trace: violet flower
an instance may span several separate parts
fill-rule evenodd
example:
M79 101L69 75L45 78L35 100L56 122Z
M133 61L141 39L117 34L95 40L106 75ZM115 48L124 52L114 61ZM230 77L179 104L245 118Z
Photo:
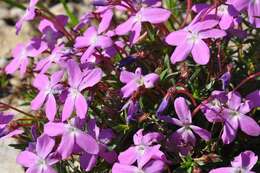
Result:
M230 82L231 77L231 73L228 71L226 72L218 79L221 80L222 84L222 90L225 91L228 86Z
M35 7L39 0L30 0L29 6L26 10L25 14L17 21L15 25L16 29L16 34L19 34L20 31L24 22L27 21L33 20L35 17L36 16L35 11Z
M171 12L165 9L161 8L156 8L148 7L146 8L141 8L137 13L132 16L126 21L118 26L117 27L115 30L116 34L119 35L124 35L131 31L130 41L131 43L135 43L137 42L141 32L142 24L144 22L148 22L152 24L156 24L164 22L170 17L171 13Z
M83 54L81 58L81 62L85 62L96 50L96 48L100 48L104 49L109 47L113 45L113 43L110 37L103 35L97 31L96 27L92 26L91 26L84 32L83 36L80 36L76 38L76 42L74 46L76 48L82 48L87 47L87 49Z
M67 124L63 123L58 123L50 122L44 125L44 133L52 137L59 136L61 135L62 137L60 144L57 150L61 155L63 160L69 157L73 152L74 147L79 147L84 151L88 153L93 155L98 154L99 150L99 147L97 142L92 136L81 130L80 120L81 122L81 120L76 117L71 120L72 121Z
M191 51L191 53L195 62L199 64L204 65L208 63L209 61L210 56L210 52L209 48L205 42L204 43L203 39L212 38L217 39L225 36L226 32L222 30L213 28L218 24L218 20L205 20L205 21L192 23L183 29L176 31L175 31L171 33L167 36L165 41L170 45L172 45L177 46L171 56L171 62L174 64L181 61L185 60Z
M28 66L29 62L28 56L29 57L33 57L37 56L47 49L47 45L42 42L37 38L33 38L29 43L25 44L18 44L12 51L13 60L6 66L5 70L7 74L13 74L18 68L20 71L20 75L22 76L25 74L27 66Z
M206 130L197 126L193 125L192 124L192 118L191 113L189 109L185 99L183 97L179 97L175 99L174 104L175 110L177 115L179 119L168 117L170 116L160 116L160 120L161 119L167 122L181 127L180 129L173 133L171 138L178 140L180 140L187 144L187 143L191 143L194 147L195 146L196 140L196 138L194 134L195 133L200 136L200 137L206 141L209 141L211 137L211 133Z
M136 120L139 115L143 114L142 110L141 109L139 101L135 99L131 99L122 107L121 111L128 109L127 110L127 118L126 120L128 124L130 120Z
M112 168L112 173L162 173L164 171L165 167L165 163L163 161L159 160L153 160L149 162L148 161L145 165L139 166L141 165L136 166L123 164L119 163L115 163Z
M53 121L57 112L56 101L54 95L55 94L59 93L59 91L62 86L63 85L58 84L61 80L63 76L63 71L57 71L59 72L55 72L51 77L49 81L48 76L44 75L45 74L40 74L37 76L36 77L33 82L33 86L37 88L40 91L37 96L33 99L31 103L31 107L33 110L37 110L41 108L42 105L45 101L46 100L45 106L45 110L47 117L49 121Z
M254 107L259 107L260 105L260 89L259 89L257 90L256 90L252 92L246 96L246 100L248 100L249 105L251 109L256 108Z
M21 152L17 157L17 163L22 165L23 166L28 168L26 172L27 173L56 173L55 168L54 170L51 166L58 162L59 160L58 158L52 157L56 154L50 152L53 150L53 149L55 145L55 141L51 138L44 134L37 139L36 148L36 153L31 152L26 150Z
M134 146L129 147L128 149L123 152L119 153L118 159L121 164L125 164L130 165L136 162L137 160L137 164L142 167L150 160L152 159L156 159L166 161L166 157L162 151L160 151L160 146L159 144L155 145L152 144L159 142L163 137L161 134L156 132L148 133L144 135L143 133L143 129L139 129L136 133L133 138L134 142Z
M242 99L239 93L235 92L229 92L228 95L227 108L224 108L223 112L224 124L224 128L222 136L222 139L225 144L229 144L230 143L235 139L238 128L239 128L245 133L248 135L253 136L259 136L260 134L260 127L254 119L249 116L245 115L251 111L248 101L242 102L241 101Z
M239 13L232 5L226 4L222 4L218 6L216 7L218 8L212 8L212 6L207 4L196 4L192 7L193 11L194 11L198 13L202 11L202 10L205 11L208 15L212 15L214 16L216 15L219 19L219 25L222 30L226 30L234 26L235 23L236 25L236 18L238 17Z
M0 140L5 140L3 139L9 138L13 136L18 135L23 133L23 130L19 129L12 129L10 128L10 124L12 121L14 117L13 115L4 115L1 111L0 113Z
M98 83L101 80L103 72L100 68L88 69L86 69L83 73L81 70L78 64L74 61L70 60L69 62L68 60L68 81L69 85L68 94L63 108L62 115L62 121L64 121L68 119L72 113L74 108L75 107L77 115L79 118L84 119L86 115L88 107L85 97L81 94L81 91L88 87L91 87Z
M216 90L212 92L210 97L212 98L208 101L203 101L202 104L201 109L204 114L206 118L209 122L222 122L224 121L223 116L223 109L226 103L228 98L227 99L226 92L222 91L218 91Z
M258 157L254 152L250 151L244 151L234 158L234 159L231 163L231 167L224 167L211 170L209 173L256 173L253 171L251 171L254 166L256 163L258 159Z
M247 8L249 20L250 23L254 25L258 28L260 27L260 17L259 19L260 14L260 10L259 5L260 7L260 1L258 0L227 0L227 4L231 4L232 5L239 11L243 10Z
M143 77L141 68L137 68L135 71L135 73L130 72L125 70L121 72L120 77L120 81L126 84L122 89L121 87L121 92L123 93L123 97L126 98L132 95L134 91L138 91L136 90L141 86L145 86L145 88L150 88L154 87L155 83L159 80L159 75L158 75L155 73L151 73L144 76Z
M38 62L37 63L35 69L36 71L40 71L40 73L44 73L49 69L52 64L60 64L62 59L65 59L63 58L64 54L64 45L59 45L61 46L56 46L52 51L50 55L47 57L42 59Z
M115 151L109 151L107 144L115 137L111 129L103 129L99 128L96 124L96 122L94 119L90 119L92 120L89 120L87 125L88 129L88 133L98 142L99 146L99 150L98 154L96 154L84 153L80 158L80 164L82 168L84 168L85 171L89 171L93 169L93 168L96 164L97 160L99 156L104 159L106 159L104 160L110 164L111 164L115 162L117 158L117 155Z
M55 27L57 26L50 21L46 19L42 19L38 27L40 32L42 33L42 40L46 42L48 46L51 50L54 49L57 42L58 38L60 38L64 35ZM65 27L66 23L67 25L68 17L63 15L58 15L55 20L59 23L60 27Z

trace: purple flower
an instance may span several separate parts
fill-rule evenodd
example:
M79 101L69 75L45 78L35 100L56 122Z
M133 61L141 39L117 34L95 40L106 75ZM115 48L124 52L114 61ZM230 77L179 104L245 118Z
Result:
M171 14L170 11L167 10L162 8L154 8L148 7L146 8L141 8L136 14L132 16L126 21L118 26L117 27L115 30L116 34L119 35L124 35L131 31L130 41L131 43L135 43L137 42L141 32L142 23L144 22L148 22L152 24L156 24L164 22L169 18Z
M177 46L174 51L171 57L171 62L174 64L181 61L185 60L191 51L191 53L195 62L199 64L204 65L208 63L209 61L210 56L210 52L209 48L205 42L202 39L213 38L215 39L223 37L226 35L225 31L218 29L212 29L218 24L218 20L205 20L205 21L193 23L195 22L193 22L185 28L171 33L167 36L165 41L170 45L172 45Z
M43 59L42 59L38 62L37 63L35 69L36 71L40 71L41 74L42 72L42 74L46 72L53 63L56 64L60 64L61 61L63 56L64 56L64 45L59 45L61 46L57 46L54 48L49 56Z
M258 28L260 27L260 17L259 19L260 14L260 10L259 5L260 7L260 1L258 0L227 0L227 4L231 4L232 5L239 11L243 10L247 8L249 18L249 22L254 25Z
M38 29L39 27L39 30L42 34L42 40L46 42L48 46L51 50L54 48L58 38L60 38L64 35L55 27L57 26L50 21L46 19L42 19L40 23ZM61 26L59 27L65 27L66 23L67 25L68 18L66 16L62 15L58 15L57 17L56 15L56 20Z
M55 72L51 77L49 81L48 76L44 75L45 74L40 74L35 78L33 82L33 86L37 88L40 91L37 96L33 99L31 103L31 107L33 110L37 110L41 107L45 100L47 100L45 106L45 110L47 117L49 121L53 121L55 117L57 111L56 102L54 95L55 94L59 93L60 88L62 87L59 83L63 76L63 71L58 71L60 72Z
M244 151L234 158L234 159L231 163L231 167L224 167L211 170L209 173L256 173L253 171L251 171L254 166L256 163L258 159L258 156L254 153L251 151Z
M209 15L207 16L211 15L215 16L216 14L219 19L219 25L221 29L226 30L232 27L236 22L236 18L238 17L239 13L232 5L227 4L222 4L220 5L216 8L211 8L213 7L207 4L196 4L191 8L197 13L202 11L202 10L206 12Z
M24 133L23 132L23 130L19 129L11 129L9 126L12 121L14 117L13 115L4 115L4 114L0 112L0 140L3 140L10 137Z
M222 113L224 106L226 103L228 98L227 97L225 92L223 91L216 91L218 90L211 92L211 99L207 102L203 102L201 108L201 109L204 114L206 118L209 122L223 122L223 117Z
M90 119L87 126L88 128L88 133L98 142L99 146L99 153L97 154L84 153L80 158L80 162L82 169L83 167L85 171L89 171L93 169L93 168L96 164L97 160L99 156L103 158L109 163L111 164L115 162L117 158L117 155L115 151L109 151L107 144L115 137L111 129L101 129L96 125L96 121L94 119Z
M129 147L128 149L123 152L119 153L118 159L121 164L125 164L130 165L136 162L137 160L137 164L142 167L150 160L153 159L158 159L166 161L166 157L162 151L160 151L160 146L159 144L155 145L152 144L159 142L163 137L161 134L156 132L148 133L144 135L143 133L143 129L140 129L134 136L134 146Z
M153 160L141 166L139 164L138 166L128 165L117 163L114 164L112 168L112 173L162 173L164 171L165 167L165 163L163 161L159 160Z
M130 72L125 70L121 72L120 77L120 81L126 84L122 89L121 87L121 92L123 93L123 97L126 98L132 95L135 90L136 92L139 87L144 85L146 89L147 88L151 88L155 86L154 85L159 79L159 75L155 74L156 73L151 73L144 76L143 77L141 68L137 68L135 72L135 73Z
M222 90L226 90L226 89L228 86L230 82L231 77L231 73L228 71L226 72L218 79L221 80L222 84Z
M18 44L12 51L13 60L7 65L5 69L6 73L10 74L14 73L17 69L20 69L20 75L23 76L29 63L29 61L28 57L32 57L36 56L40 54L45 50L47 49L47 45L42 42L38 38L34 38L27 44Z
M175 99L174 104L175 110L179 119L168 117L170 116L160 116L160 120L161 119L167 122L181 127L180 129L173 133L171 138L176 140L181 141L186 144L190 143L194 146L195 146L196 140L196 138L193 132L194 132L206 141L209 141L211 137L211 133L206 130L194 125L192 125L192 118L191 113L189 109L185 99L182 97L177 97L179 98Z
M55 145L55 141L51 138L44 134L37 139L36 148L36 153L35 153L28 151L22 151L17 157L17 163L21 164L23 166L28 168L26 172L27 173L54 173L56 172L51 166L58 162L59 161L57 158L53 157L55 154L50 152L53 150L53 149Z
M96 28L97 27L91 26L85 31L83 36L80 36L76 38L75 48L82 48L87 47L87 49L84 53L81 58L81 62L85 62L96 50L96 48L102 48L104 49L109 47L113 45L113 43L110 37L103 35L99 35L102 34L98 32Z
M159 106L156 112L156 115L159 116L160 116L167 107L171 98L171 94L167 93L164 97Z
M78 146L86 152L90 154L98 154L99 150L99 148L98 144L94 138L92 136L81 130L80 119L76 118L73 118L70 123L67 124L63 123L58 123L50 122L44 125L44 133L52 137L62 135L62 137L61 142L57 150L61 155L63 160L64 159L65 159L71 155L73 151L74 147Z
M254 119L249 116L245 115L251 111L248 101L242 102L241 101L242 99L239 93L235 92L229 92L228 95L227 108L224 108L223 112L224 124L224 128L222 136L222 139L225 144L229 144L230 143L235 139L238 128L239 128L245 133L248 135L253 136L259 136L260 134L260 127Z
M256 90L246 96L246 100L248 100L250 108L252 109L256 107L259 107L260 105L260 90L258 90L260 89Z
M74 108L75 107L77 115L79 118L84 119L87 112L88 106L85 98L81 93L85 88L94 86L96 84L101 80L103 72L100 68L88 69L86 69L83 73L80 68L78 64L74 61L70 60L69 62L68 60L68 81L69 85L68 94L63 108L62 115L62 121L64 121L68 119L72 113Z
M129 122L131 120L136 120L137 117L143 113L141 109L139 101L135 99L131 99L122 107L121 111L125 110L126 108L127 110L127 120L125 121Z
M27 8L25 13L23 17L17 21L16 26L15 24L16 30L16 34L19 34L20 31L24 22L27 21L33 20L34 19L36 14L35 13L35 7L39 0L30 0L29 7Z

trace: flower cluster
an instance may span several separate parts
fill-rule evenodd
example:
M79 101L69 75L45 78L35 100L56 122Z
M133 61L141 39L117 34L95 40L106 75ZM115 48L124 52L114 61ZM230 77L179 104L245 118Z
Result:
M194 169L200 165L195 157L203 154L218 153L214 146L232 145L239 133L239 129L248 136L258 137L260 133L260 126L253 115L260 103L260 88L253 88L244 99L237 90L248 81L260 76L259 72L252 74L237 85L234 79L230 62L238 73L247 67L235 64L246 59L237 59L243 51L243 47L239 46L238 53L225 58L225 51L229 56L234 51L232 47L237 39L242 40L250 34L259 33L260 21L260 0L237 0L217 1L213 4L200 3L191 5L192 0L189 0L186 15L181 24L172 5L173 1L149 0L93 0L93 11L85 13L74 25L71 15L56 15L50 12L41 1L31 0L24 15L15 25L18 34L24 22L38 20L38 34L27 43L20 43L12 51L12 59L4 70L9 75L19 70L21 78L28 78L31 82L30 89L37 93L30 102L32 112L24 114L29 117L17 119L13 116L0 114L0 139L13 136L27 139L27 147L17 156L17 163L26 168L28 173L54 173L64 170L74 172L87 171L121 173L160 173L173 170L177 167L184 168L190 167ZM205 168L209 173L242 172L251 172L258 158L252 151L244 151L231 162L232 167L213 169ZM26 113L7 104L0 102L3 107ZM197 75L202 69L209 74L202 74L202 80ZM222 87L215 85L219 79L222 83ZM215 73L216 65L219 69ZM223 142L219 142L220 136Z

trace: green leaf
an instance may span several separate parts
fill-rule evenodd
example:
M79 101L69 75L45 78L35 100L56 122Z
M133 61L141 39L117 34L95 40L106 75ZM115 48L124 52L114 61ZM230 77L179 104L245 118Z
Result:
M78 24L79 22L79 20L77 18L72 12L69 8L67 4L67 1L65 0L60 0L60 1L62 4L66 12L70 19L70 24L72 27Z

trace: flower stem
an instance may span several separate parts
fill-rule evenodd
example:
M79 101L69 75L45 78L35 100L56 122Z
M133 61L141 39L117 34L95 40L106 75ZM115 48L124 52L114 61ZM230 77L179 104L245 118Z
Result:
M14 110L27 116L33 118L31 119L35 119L35 117L31 114L23 111L8 104L1 102L0 101L0 105L4 105L3 106Z

